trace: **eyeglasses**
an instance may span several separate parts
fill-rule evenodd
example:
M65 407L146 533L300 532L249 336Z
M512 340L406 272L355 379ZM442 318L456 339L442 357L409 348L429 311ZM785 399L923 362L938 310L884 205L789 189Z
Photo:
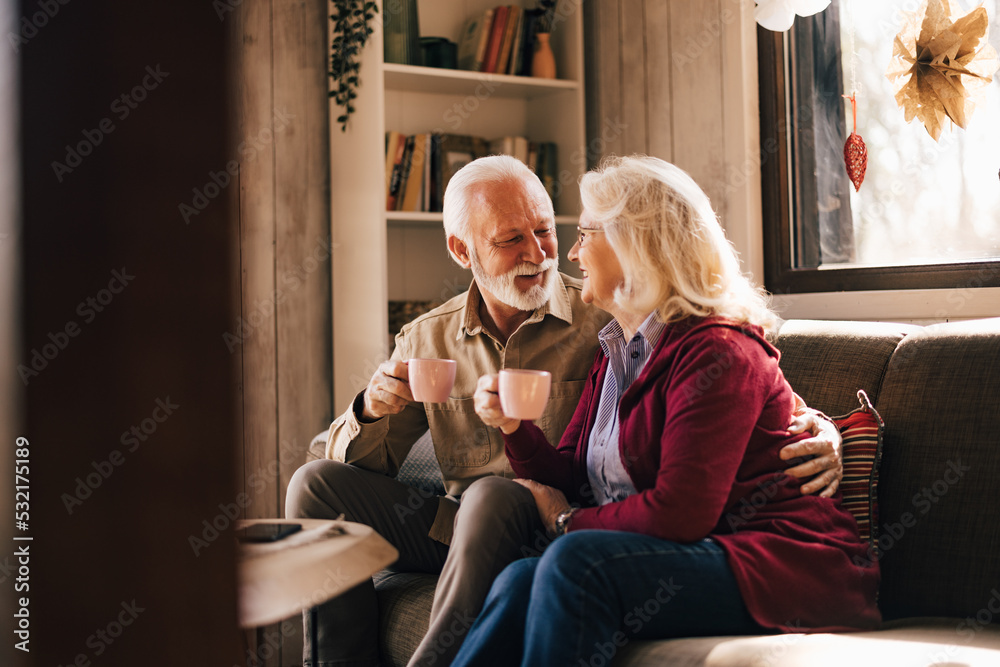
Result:
M580 247L583 247L585 242L586 236L587 234L596 233L601 233L605 232L605 229L591 228L583 228L577 225L578 234L578 238L577 242Z

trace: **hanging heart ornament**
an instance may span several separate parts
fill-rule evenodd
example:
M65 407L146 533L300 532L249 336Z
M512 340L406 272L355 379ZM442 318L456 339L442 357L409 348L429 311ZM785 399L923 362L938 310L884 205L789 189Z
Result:
M861 136L856 131L857 119L856 93L847 98L851 101L853 116L853 129L844 146L844 157L847 173L857 192L860 188L864 180L868 159L868 154L866 146Z

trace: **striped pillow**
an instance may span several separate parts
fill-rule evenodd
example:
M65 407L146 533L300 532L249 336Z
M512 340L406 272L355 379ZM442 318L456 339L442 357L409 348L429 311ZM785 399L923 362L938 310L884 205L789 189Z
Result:
M881 458L884 422L863 390L858 390L860 406L846 415L831 418L840 431L843 439L843 478L840 485L844 506L852 513L858 524L860 537L871 545L874 554L878 549L878 516L877 497L878 469Z

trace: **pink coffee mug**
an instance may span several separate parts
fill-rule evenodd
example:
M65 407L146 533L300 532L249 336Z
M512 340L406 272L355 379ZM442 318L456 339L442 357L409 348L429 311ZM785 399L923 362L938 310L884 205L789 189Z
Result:
M457 365L456 361L448 359L410 359L407 363L410 389L415 401L419 402L442 403L448 400L455 380Z
M499 394L502 410L506 417L525 420L536 420L542 415L548 400L551 387L551 374L547 371L512 369L504 369L499 372Z

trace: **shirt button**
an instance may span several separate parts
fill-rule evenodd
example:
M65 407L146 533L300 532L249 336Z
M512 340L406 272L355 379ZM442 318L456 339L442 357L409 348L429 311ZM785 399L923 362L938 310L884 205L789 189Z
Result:
M639 356L639 351L635 350L636 351L632 351L631 356L632 359L637 359Z

